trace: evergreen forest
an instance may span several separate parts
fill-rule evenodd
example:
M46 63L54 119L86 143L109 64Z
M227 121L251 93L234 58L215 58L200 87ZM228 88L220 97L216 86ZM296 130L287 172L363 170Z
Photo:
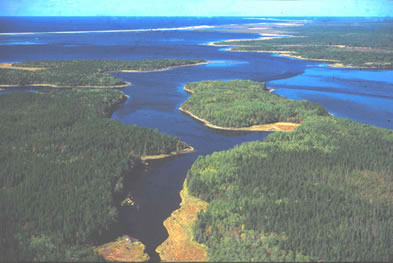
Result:
M127 84L122 80L107 73L125 70L146 71L166 69L172 67L198 64L206 61L195 59L154 59L152 60L68 60L46 61L32 61L13 64L14 67L35 68L42 69L33 71L8 68L0 68L0 85L13 85L26 86L36 84L44 84L62 87L63 86L69 87L92 86L106 87L117 86Z
M110 89L41 89L36 92L8 93L0 96L0 110L2 114L0 122L0 220L1 224L0 239L0 261L73 261L102 260L94 252L92 248L93 237L99 236L117 217L117 204L115 200L117 195L122 195L123 179L134 175L134 171L141 163L140 156L164 154L185 149L187 145L178 139L151 129L123 124L118 121L108 119L117 105L125 101L126 97L120 90Z
M325 116L329 114L323 107L305 100L297 101L291 100L270 92L266 88L265 83L246 80L235 80L231 81L204 81L185 84L185 90L193 94L180 108L191 113L215 125L225 127L248 127L254 125L268 124L278 122L288 122L299 123L305 118L311 116Z
M391 20L377 19L367 22L357 23L352 20L338 19L320 18L311 23L305 21L304 25L293 27L284 27L280 28L280 33L286 37L278 38L244 41L220 42L215 44L221 45L236 46L233 50L238 51L262 51L291 52L295 55L308 59L332 60L345 65L343 66L378 68L393 68L393 25Z
M187 174L186 184L191 194L209 203L207 210L200 213L193 229L196 241L208 246L209 261L334 261L393 261L392 239L393 235L393 131L366 125L341 118L321 116L307 117L302 124L292 132L277 132L270 135L262 142L253 142L240 145L231 150L214 153L204 157L200 156Z

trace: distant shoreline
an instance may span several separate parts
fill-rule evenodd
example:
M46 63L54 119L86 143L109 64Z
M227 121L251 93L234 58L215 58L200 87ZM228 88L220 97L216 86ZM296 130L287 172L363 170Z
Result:
M188 64L175 66L171 66L160 69L148 70L128 70L112 71L115 72L132 73L143 73L158 72L170 70L176 68L182 67L186 67L202 65L210 64L213 62L207 61L206 62L202 62L194 64Z
M277 54L282 57L286 57L298 59L302 60L315 61L327 62L328 67L338 68L361 69L377 69L386 70L393 69L393 67L383 67L373 66L371 62L366 62L365 64L370 66L360 66L344 65L341 61L337 60L327 59L319 59L307 58L299 55L294 51L260 50L234 50L234 47L230 47L232 43L236 47L246 46L244 45L236 45L236 42L247 41L258 41L263 40L276 39L286 37L295 37L280 30L273 33L269 30L273 29L268 27L264 28L253 28L254 24L250 24L248 28L245 28L244 25L238 25L241 32L248 33L259 33L261 37L253 39L231 39L223 41L218 41L210 42L204 45L210 46L221 47L229 47L224 51L237 52L249 52L272 53ZM296 26L301 25L296 23L288 23L287 26ZM346 45L332 45L341 48L346 48ZM216 44L221 42L226 44ZM281 28L286 26L280 25ZM253 32L253 30L257 30L257 32Z
M0 33L0 36L5 35L26 35L47 34L75 34L96 33L113 33L140 32L161 31L171 31L186 30L205 29L212 28L215 26L205 25L199 25L197 26L187 26L183 27L167 28L161 28L139 29L135 29L113 30L88 30L82 31L84 30L76 31L62 31L40 32L12 32Z
M9 84L11 85L5 84L0 84L0 88L15 88L34 87L42 87L61 88L89 88L93 89L98 88L96 89L113 88L123 88L128 86L132 84L129 82L124 83L126 84L107 86L60 86L53 84L29 84L19 85Z
M126 82L123 84L118 85L98 86L93 85L83 86L67 86L45 83L17 85L19 84L0 84L0 88L20 88L28 86L37 87L65 88L123 88L132 84L130 82ZM128 70L110 71L114 73L116 72L129 73L143 73L158 72L170 70L175 68L184 67L189 67L193 66L204 65L212 63L213 62L207 61L193 64L189 64L173 66L169 66L164 68L159 69L147 70ZM27 67L23 67L13 66L13 64L8 63L0 64L0 69L9 69L22 70L31 71L46 70L46 68Z

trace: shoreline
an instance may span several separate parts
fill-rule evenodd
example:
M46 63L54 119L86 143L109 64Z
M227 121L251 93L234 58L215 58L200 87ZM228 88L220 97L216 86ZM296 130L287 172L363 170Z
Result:
M205 65L213 63L209 61L205 61L207 62L203 62L194 64L188 64L175 66L171 66L160 69L148 70L128 70L112 71L114 72L131 73L145 73L158 72L170 70L175 68L184 67L196 66L201 65Z
M63 88L124 88L133 84L130 82L126 82L120 85L104 86L66 86L61 86L54 84L43 83L37 84L26 84L22 85L16 84L0 84L0 89L3 88L22 88L27 86L36 87L40 87ZM160 69L150 70L129 70L111 71L111 73L119 72L126 73L145 73L158 72L170 70L176 68L183 67L187 67L203 65L211 64L213 62L207 61L203 62L194 64L188 64L175 66L171 66ZM31 71L46 70L46 68L38 68L20 67L14 66L9 63L0 64L0 69L9 69L22 70Z
M233 52L248 52L267 53L271 53L276 54L282 57L295 58L295 59L313 61L327 62L327 67L338 68L358 69L383 70L389 70L393 69L393 67L383 67L359 66L345 65L341 63L341 62L337 60L325 59L319 59L307 58L297 55L296 55L294 51L271 51L257 50L253 51L243 50L233 50L233 48L228 48L224 50L226 51Z
M10 84L11 85L5 84L0 84L0 88L17 88L36 87L42 87L61 88L90 88L95 89L95 88L99 89L110 88L123 88L128 86L132 84L129 82L125 82L125 84L108 86L60 86L53 84L26 84L22 85Z
M208 203L193 196L189 193L186 179L183 184L183 188L180 193L181 201L180 208L172 212L172 213L163 223L168 232L168 238L156 248L156 251L159 255L162 261L169 262L207 262L207 247L196 242L193 235L193 227L198 215L201 210L206 210Z
M299 55L293 51L275 51L253 50L255 51L247 50L232 50L236 47L246 46L248 45L236 45L236 42L249 41L277 39L285 37L302 37L286 34L282 30L285 26L279 26L280 30L275 31L279 33L269 33L273 27L269 28L260 28L266 31L266 33L256 32L252 32L252 30L256 30L259 28L247 27L249 28L240 27L240 29L245 30L244 33L260 33L261 37L253 39L232 39L221 41L216 41L210 42L204 45L210 46L221 47L229 47L224 51L237 52L251 52L272 53L277 54L282 57L296 58L302 60L314 61L327 62L327 67L338 68L358 69L383 70L389 70L393 69L393 66L388 67L368 66L362 66L344 65L341 61L337 60L325 59L320 59L306 58ZM301 24L290 23L286 26L299 26ZM336 47L341 48L345 48L345 45L333 45ZM220 42L227 44L215 44ZM230 47L232 43L234 47ZM283 32L285 34L279 34Z
M207 127L219 130L234 131L292 131L300 125L300 124L288 122L281 122L273 123L269 124L255 125L248 127L234 128L236 127L223 127L212 124L206 120L203 119L197 116L190 112L185 110L181 107L179 107L179 110L197 120L203 123Z
M102 256L108 261L133 262L145 262L150 259L149 255L145 253L145 245L141 241L131 238L128 236L122 236L115 240L115 241L104 244L98 247L94 248L95 251Z
M38 32L10 32L0 33L0 37L2 35L26 35L47 34L74 34L95 33L113 33L134 32L140 32L161 31L168 31L189 30L196 30L213 28L215 26L207 25L199 25L197 26L189 26L170 28L161 28L139 29L134 29L112 30L93 30L65 31L60 31Z
M0 68L5 69L14 69L18 70L35 71L44 70L48 68L31 67L23 67L13 66L13 64L9 63L2 63L4 64L0 64Z
M190 94L193 94L194 92L194 91L189 89L184 86L183 89L185 91ZM266 89L267 91L271 93L275 91L275 89Z
M197 151L191 146L190 146L178 152L172 152L168 154L152 155L141 156L140 159L143 161L153 160L162 159L169 157L186 154Z

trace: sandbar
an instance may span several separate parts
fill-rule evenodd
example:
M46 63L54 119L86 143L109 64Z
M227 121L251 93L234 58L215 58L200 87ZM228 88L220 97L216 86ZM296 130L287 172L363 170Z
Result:
M151 155L141 156L141 160L143 161L152 160L161 159L173 156L190 153L195 151L196 150L192 147L190 146L178 152L172 152L168 154L155 155Z

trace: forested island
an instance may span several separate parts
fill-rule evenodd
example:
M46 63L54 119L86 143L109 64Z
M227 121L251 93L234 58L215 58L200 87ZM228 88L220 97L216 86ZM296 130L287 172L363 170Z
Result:
M3 64L0 68L0 86L6 87L35 86L45 86L61 88L79 87L92 88L110 88L119 88L127 86L130 84L120 79L110 75L107 73L120 71L127 72L144 72L161 70L165 70L173 67L199 65L207 63L206 61L198 59L155 59L151 60L80 60L67 60L45 61L35 61L12 64Z
M227 151L214 153L204 157L200 156L187 174L186 185L192 195L209 203L206 211L200 213L193 229L195 240L207 246L208 257L210 261L363 261L391 261L393 257L391 246L393 238L392 176L393 172L393 131L366 125L340 118L315 116L306 118L296 130L290 133L278 132L270 135L262 142L247 143Z
M163 155L186 150L189 146L176 137L172 137L152 129L123 124L118 121L108 119L117 105L125 101L126 97L121 91L113 89L41 89L35 93L8 93L0 96L0 108L1 112L0 129L1 134L0 143L0 217L1 227L0 244L1 250L0 257L1 261L70 261L103 260L92 249L93 239L101 234L117 218L117 199L123 197L123 179L134 175L134 171L141 163L140 156ZM38 64L43 67L48 64Z
M212 45L225 46L236 46L229 50L236 51L269 52L291 57L303 59L327 61L331 66L342 67L369 68L393 68L393 40L392 35L393 27L393 23L391 19L371 19L366 22L356 23L343 19L338 19L320 18L305 23L300 26L300 23L289 24L280 27L278 31L273 34L269 30L253 30L259 25L250 26L250 32L257 32L261 33L263 37L257 40L217 42ZM230 29L235 31L236 27Z
M179 108L184 112L188 113L195 118L204 122L207 126L218 129L239 130L291 130L306 118L312 116L327 116L328 112L321 106L304 100L296 101L284 98L267 90L265 83L246 80L236 80L232 81L205 81L189 83L183 88L193 95Z

